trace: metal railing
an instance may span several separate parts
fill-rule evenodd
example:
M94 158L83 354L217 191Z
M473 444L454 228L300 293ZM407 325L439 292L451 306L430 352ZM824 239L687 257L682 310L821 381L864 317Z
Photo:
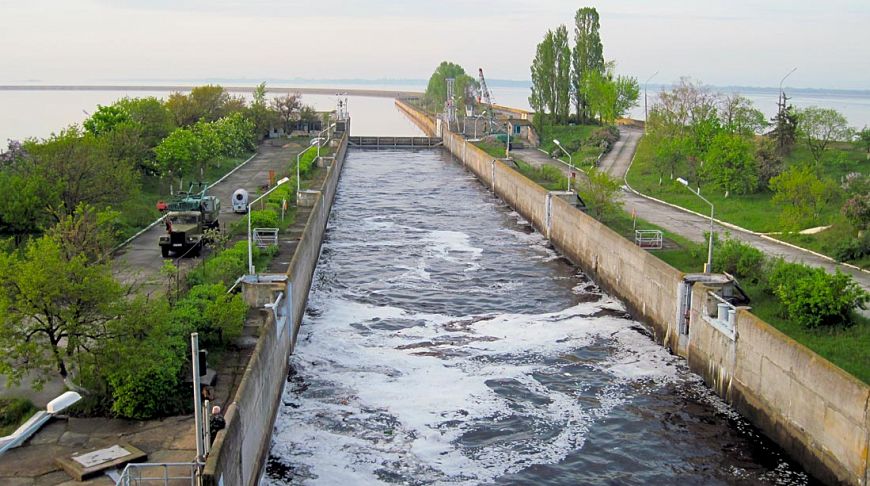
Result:
M265 248L279 244L278 243L279 228L255 228L253 231L253 238L256 245L260 248Z
M635 230L635 241L638 246L645 249L661 249L663 244L663 238L661 230Z
M131 463L127 464L122 474L116 482L116 486L141 486L162 485L167 486L184 485L197 486L197 472L199 465L193 461L192 463Z

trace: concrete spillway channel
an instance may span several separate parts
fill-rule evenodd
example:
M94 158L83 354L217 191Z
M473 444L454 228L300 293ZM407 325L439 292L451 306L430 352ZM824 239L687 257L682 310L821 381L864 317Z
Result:
M257 484L268 461L267 481L333 482L508 483L660 482L687 481L691 483L776 482L810 484L816 480L788 457L795 457L823 481L866 484L866 386L832 370L745 311L736 312L731 330L711 317L709 289L700 283L687 295L683 275L637 248L497 161L446 132L443 144L458 160L399 155L366 158L366 167L346 166L355 176L338 192L338 176L345 165L345 139L319 190L311 194L305 231L292 243L293 257L284 269L245 282L247 302L261 309L257 344L205 469L206 484ZM787 449L781 450L719 398L718 394ZM322 254L321 245L337 190L337 211ZM797 404L781 394L790 387L809 399ZM831 416L817 423L803 421L812 409ZM489 286L479 272L507 273ZM456 185L471 174L483 184ZM596 285L570 262L579 263L595 278ZM507 245L504 231L523 244ZM352 151L350 161L367 157Z

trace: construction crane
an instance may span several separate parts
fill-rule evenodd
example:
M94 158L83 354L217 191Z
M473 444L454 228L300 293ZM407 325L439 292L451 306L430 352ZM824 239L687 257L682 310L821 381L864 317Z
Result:
M483 69L479 67L479 83L480 95L478 98L478 102L485 105L487 109L489 124L490 128L492 128L494 124L494 113L492 97L490 92L487 86L484 74Z

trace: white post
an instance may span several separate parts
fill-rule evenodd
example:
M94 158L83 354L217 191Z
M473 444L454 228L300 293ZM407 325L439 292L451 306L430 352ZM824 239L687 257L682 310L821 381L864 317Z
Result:
M247 226L248 248L248 274L253 275L255 270L252 259L252 239L251 216L251 204L248 204L247 209Z
M197 456L196 460L198 469L204 458L204 448L202 418L202 405L201 386L199 364L199 356L198 333L191 333L191 348L193 380L194 410L195 427Z
M644 87L644 110L645 114L644 123L644 132L646 132L646 125L648 121L647 97L647 86L650 80L657 75L660 71L656 71L655 73L646 80Z

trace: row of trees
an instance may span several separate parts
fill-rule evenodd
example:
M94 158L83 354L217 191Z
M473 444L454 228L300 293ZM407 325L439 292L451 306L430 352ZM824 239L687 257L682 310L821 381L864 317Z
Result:
M857 173L842 183L826 177L825 155L833 143L852 140L853 134L844 116L832 109L813 107L798 109L786 106L769 122L749 100L737 94L715 93L685 77L672 89L662 92L650 111L647 123L647 143L651 146L654 166L662 180L682 176L698 187L709 186L723 192L725 196L770 191L774 193L773 202L783 207L782 221L787 229L817 222L824 208L835 201L846 202L843 211L858 229L866 227L864 222L869 216L862 213L866 198L867 176ZM785 167L784 160L798 142L806 147L810 155L807 159Z
M528 103L538 113L549 113L556 123L565 124L571 117L571 107L573 103L576 120L581 123L588 123L596 119L603 124L611 123L618 117L626 113L638 100L639 86L635 78L615 74L615 62L605 62L600 34L599 15L595 8L585 7L576 11L573 48L570 41L567 27L563 25L547 32L536 50L536 55L531 66L532 91Z
M30 139L23 142L10 142L8 150L0 154L0 191L13 197L0 198L0 234L14 235L18 242L26 234L39 234L73 212L82 203L102 209L110 206L121 208L135 197L145 176L199 177L202 170L218 157L236 157L254 149L256 140L264 136L274 127L282 127L287 131L300 122L314 123L318 114L310 107L303 105L299 96L292 94L267 100L265 83L255 90L253 102L248 105L243 98L231 96L221 86L202 86L193 88L188 94L174 93L165 101L153 97L121 99L109 105L99 107L80 127L73 125L42 140Z

